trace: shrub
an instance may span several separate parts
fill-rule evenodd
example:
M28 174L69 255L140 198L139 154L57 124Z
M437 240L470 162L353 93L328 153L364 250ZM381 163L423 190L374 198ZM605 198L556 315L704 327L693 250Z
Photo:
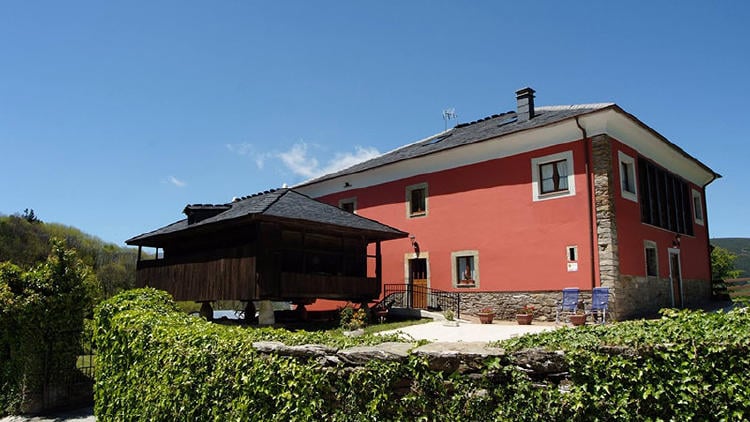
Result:
M340 326L345 330L355 330L363 328L367 325L367 313L364 309L360 308L355 310L352 306L346 306L340 310Z
M0 263L0 370L0 414L40 410L43 403L41 399L46 391L64 383L75 370L84 318L91 315L93 302L100 292L99 286L89 267L82 262L74 251L66 248L63 242L53 239L51 243L51 252L46 261L27 271L9 263Z
M382 341L367 335L356 339L322 333L291 332L273 328L247 329L217 325L179 313L164 293L144 288L118 296L102 304L96 314L98 355L95 411L100 420L330 420L335 421L374 420L744 420L750 415L750 388L744 380L749 369L750 313L741 311L713 314L698 312L665 312L663 319L559 330L535 336L524 336L499 344L510 352L533 347L564 350L570 373L565 382L529 378L509 357L487 359L479 377L433 369L424 357L412 355L404 362L372 361L361 367L325 366L321 360L259 354L251 345L256 340L280 340L287 344L319 343L343 347Z

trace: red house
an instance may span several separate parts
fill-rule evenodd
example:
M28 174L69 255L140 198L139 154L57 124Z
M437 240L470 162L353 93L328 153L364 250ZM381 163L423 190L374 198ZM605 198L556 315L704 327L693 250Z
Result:
M651 314L664 307L684 307L711 298L708 222L706 216L705 187L721 176L614 103L536 107L532 88L517 90L517 110L463 124L346 169L302 183L294 188L312 197L409 232L412 237L383 245L383 283L423 284L432 289L460 292L462 311L475 312L488 305L507 317L524 304L535 304L539 315L552 316L562 288L575 286L586 292L597 286L610 287L610 314L619 319Z

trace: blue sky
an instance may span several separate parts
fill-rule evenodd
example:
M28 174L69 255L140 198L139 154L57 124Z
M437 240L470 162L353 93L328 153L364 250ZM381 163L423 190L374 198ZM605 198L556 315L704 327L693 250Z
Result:
M13 214L32 207L42 220L72 225L114 244L182 218L181 210L187 203L225 203L232 198L304 180L329 169L391 149L443 130L442 109L454 107L460 123L515 109L515 89L532 85L538 105L615 102L725 177L708 186L708 214L712 237L750 237L748 184L750 64L750 2L514 2L400 1L354 2L149 1L111 2L5 1L0 4L0 214Z

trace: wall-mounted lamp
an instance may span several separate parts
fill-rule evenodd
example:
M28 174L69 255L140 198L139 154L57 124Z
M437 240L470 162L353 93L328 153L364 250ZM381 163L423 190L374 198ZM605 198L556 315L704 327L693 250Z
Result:
M420 248L415 236L415 235L411 234L409 237L410 240L416 256L419 257L420 252Z
M673 248L678 248L680 247L681 239L681 235L677 233L672 243Z
M351 184L349 182L345 182L344 185L345 188L351 187Z

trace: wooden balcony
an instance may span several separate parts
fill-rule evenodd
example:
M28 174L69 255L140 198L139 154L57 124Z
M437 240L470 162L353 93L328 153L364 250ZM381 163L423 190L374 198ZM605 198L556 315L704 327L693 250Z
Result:
M137 265L136 282L137 287L148 286L167 291L178 301L248 300L256 298L256 284L255 257L242 257L240 258L223 258L197 262L172 262L164 259L139 261Z
M252 300L262 299L285 300L322 298L326 299L356 301L369 301L380 296L381 286L377 278L342 276L322 274L308 274L284 272L275 277L267 275L265 279L256 281L256 259L251 257L211 259L199 262L177 262L166 259L140 261L137 266L136 283L138 287L148 286L167 291L178 301Z

